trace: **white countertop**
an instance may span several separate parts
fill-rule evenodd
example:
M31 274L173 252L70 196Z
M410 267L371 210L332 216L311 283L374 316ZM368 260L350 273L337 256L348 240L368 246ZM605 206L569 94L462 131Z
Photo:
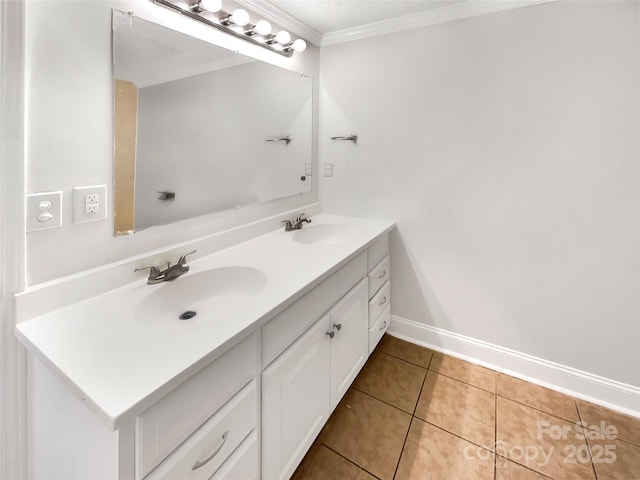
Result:
M280 229L191 262L189 271L184 277L213 268L229 266L246 266L261 270L269 277L264 290L247 305L220 320L212 321L177 322L174 328L159 328L137 318L134 312L141 301L151 293L172 284L147 285L145 278L98 296L19 323L15 333L28 349L45 361L89 406L109 427L115 430L132 419L256 328L262 325L367 247L377 238L393 228L393 222L353 218L322 214L314 217L310 227L320 224L349 224L349 240L336 244L323 243L307 245L292 241L293 233Z

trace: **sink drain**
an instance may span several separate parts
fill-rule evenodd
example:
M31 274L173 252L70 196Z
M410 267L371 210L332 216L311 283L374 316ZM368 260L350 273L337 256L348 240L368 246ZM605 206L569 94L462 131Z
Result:
M187 320L192 318L196 316L197 314L197 312L193 311L185 311L185 312L179 315L179 319L182 320Z

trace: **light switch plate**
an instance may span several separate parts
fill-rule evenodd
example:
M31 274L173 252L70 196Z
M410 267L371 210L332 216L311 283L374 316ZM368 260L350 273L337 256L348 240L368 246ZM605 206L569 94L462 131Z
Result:
M26 216L26 232L30 232L60 227L62 224L62 191L48 192L26 194L26 204L25 208Z
M74 188L74 223L84 223L93 221L106 219L106 185L93 185L95 186L78 187Z
M327 177L332 177L333 175L333 163L324 163L324 176Z

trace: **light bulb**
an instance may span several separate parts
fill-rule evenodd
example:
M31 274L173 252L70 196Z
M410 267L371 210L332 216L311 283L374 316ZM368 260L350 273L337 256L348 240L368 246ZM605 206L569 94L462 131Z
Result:
M200 0L198 4L199 9L202 11L202 10L212 12L217 12L222 9L222 4L221 0Z
M248 12L242 9L236 9L228 18L229 21L239 26L244 26L249 23L250 19Z
M294 41L291 45L291 49L297 52L302 52L306 50L307 45L305 41L305 40L299 38Z
M261 35L265 36L270 34L272 29L271 25L268 21L264 20L259 20L256 24L253 30L257 33Z
M291 38L290 33L284 30L282 30L277 33L275 38L277 42L283 45L287 44L290 42Z

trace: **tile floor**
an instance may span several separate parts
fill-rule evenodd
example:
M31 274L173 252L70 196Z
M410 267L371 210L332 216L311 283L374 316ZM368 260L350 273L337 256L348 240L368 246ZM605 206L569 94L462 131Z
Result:
M335 411L294 475L294 480L405 480L409 479L486 480L640 480L640 420L565 395L389 336L385 336Z

